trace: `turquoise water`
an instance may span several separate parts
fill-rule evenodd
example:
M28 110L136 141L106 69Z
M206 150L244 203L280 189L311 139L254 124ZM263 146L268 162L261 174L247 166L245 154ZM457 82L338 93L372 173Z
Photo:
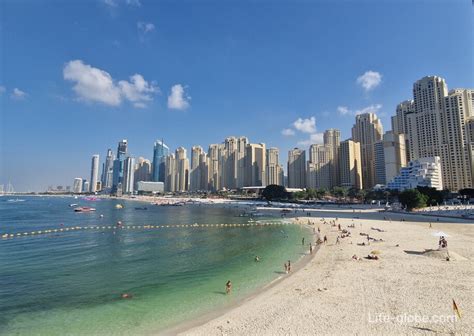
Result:
M15 335L65 335L143 334L157 332L210 311L227 306L281 275L284 262L289 259L296 262L308 248L301 246L301 238L311 240L311 233L298 225L208 228L167 228L156 230L102 230L70 232L0 240L0 334ZM248 219L236 216L243 210L232 207L223 208L207 206L160 207L147 205L147 211L134 210L141 203L110 200L92 202L73 198L42 197L27 197L25 202L7 202L4 196L0 201L0 234L49 229L81 225L112 225L120 220L125 225L136 225L246 223ZM73 213L70 203L96 207L96 213ZM233 282L233 294L225 295L224 286L228 279ZM120 299L121 293L132 293L133 299ZM114 209L117 203L125 204L125 209ZM254 262L255 255L260 255L261 262Z

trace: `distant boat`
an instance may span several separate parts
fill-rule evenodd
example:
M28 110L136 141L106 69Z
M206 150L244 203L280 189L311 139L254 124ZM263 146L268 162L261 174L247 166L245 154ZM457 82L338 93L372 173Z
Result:
M26 199L21 199L15 198L17 199L8 199L7 202L24 202L25 200Z
M73 203L68 206L72 207L75 207L79 204Z
M87 207L78 207L73 210L76 212L89 212L96 211L96 209L95 208Z

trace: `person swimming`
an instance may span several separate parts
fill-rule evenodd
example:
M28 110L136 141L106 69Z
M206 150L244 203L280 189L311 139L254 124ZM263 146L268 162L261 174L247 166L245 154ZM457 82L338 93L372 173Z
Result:
M122 299L129 299L133 298L133 295L129 293L122 293L121 296Z

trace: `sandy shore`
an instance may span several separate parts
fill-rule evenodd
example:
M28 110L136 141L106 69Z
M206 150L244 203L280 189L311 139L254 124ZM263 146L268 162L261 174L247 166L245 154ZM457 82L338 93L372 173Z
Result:
M340 240L340 244L335 244L336 238L340 233L336 227L322 223L319 217L300 218L300 221L314 221L328 239L328 244L322 245L315 257L301 269L282 281L212 320L182 332L182 335L385 335L453 334L454 330L452 300L455 300L463 315L461 319L456 321L456 335L474 334L474 224L432 222L433 227L429 229L429 223L416 216L405 217L409 221L383 220L384 214L371 213L369 218L338 218L343 229L354 223L356 228L349 228L352 236ZM445 261L445 252L422 253L427 249L437 249L437 238L431 234L439 229L451 235L448 239L451 261ZM354 260L351 256L365 257L374 250L380 251L379 260ZM361 232L383 241L364 246L357 245L368 240ZM375 231L372 226L386 231Z

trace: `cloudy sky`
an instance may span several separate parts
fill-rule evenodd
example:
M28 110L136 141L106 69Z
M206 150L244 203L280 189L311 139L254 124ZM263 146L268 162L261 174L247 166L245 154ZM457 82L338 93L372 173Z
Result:
M89 177L91 155L98 153L103 158L108 147L116 150L118 140L126 138L132 155L151 158L154 139L163 139L172 148L201 144L206 150L209 144L223 141L226 136L248 136L251 142L261 142L280 148L282 164L286 162L288 149L298 146L304 148L321 141L321 132L330 127L340 128L344 138L348 138L356 113L375 112L381 117L385 130L390 130L390 120L397 103L410 98L413 81L427 75L438 75L446 78L449 87L474 87L472 59L473 27L473 10L470 0L330 1L171 1L117 0L61 1L0 1L0 185L11 181L17 190L41 190L50 185L70 185L74 177Z

